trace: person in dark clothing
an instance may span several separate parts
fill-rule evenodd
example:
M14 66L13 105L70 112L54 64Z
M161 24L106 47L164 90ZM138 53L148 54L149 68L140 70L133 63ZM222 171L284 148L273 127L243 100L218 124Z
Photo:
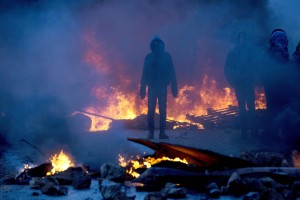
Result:
M271 112L276 112L283 109L289 102L289 94L288 90L291 88L289 84L290 74L291 76L291 70L289 57L288 46L288 40L287 35L285 31L281 29L276 29L272 31L270 38L270 43L269 47L267 51L266 61L268 61L263 65L264 69L263 81L265 92L266 97L267 109ZM284 90L286 94L283 93Z
M288 39L287 35L285 31L281 29L274 29L271 33L269 42L269 46L264 57L264 61L261 67L261 81L264 87L266 99L267 113L267 121L265 124L265 128L263 136L266 140L269 140L271 135L275 139L280 139L280 133L282 133L284 128L279 119L280 117L290 105L295 95L294 92L294 88L295 74L291 65L290 58L288 50Z
M166 113L167 103L167 87L171 82L171 89L173 97L177 97L178 91L177 84L176 75L171 55L165 51L165 45L163 41L156 35L151 42L150 45L151 52L145 57L142 75L140 87L140 93L141 99L144 99L146 95L146 87L148 87L148 111L147 115L148 121L148 127L149 131L148 135L148 139L154 139L154 118L156 105L158 100L160 118L160 130L159 139L166 139L170 138L165 134L167 111Z
M235 91L235 94L238 102L240 127L242 133L242 137L247 137L247 131L250 124L251 131L251 135L256 134L257 131L255 127L255 94L254 90L256 71L256 66L254 62L255 61L253 52L254 50L247 42L246 33L241 31L238 35L235 47L228 53L224 68L224 73L226 78L228 82Z
M296 49L292 56L292 61L294 65L295 65L298 70L300 69L300 42L299 42L296 47Z

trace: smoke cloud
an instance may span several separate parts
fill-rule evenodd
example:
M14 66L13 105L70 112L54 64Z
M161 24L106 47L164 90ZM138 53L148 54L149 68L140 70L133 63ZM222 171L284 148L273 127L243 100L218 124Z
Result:
M223 74L225 59L228 52L234 45L237 32L241 30L246 31L252 43L263 49L267 47L271 31L276 28L282 28L288 33L290 44L290 51L293 51L298 41L300 23L297 10L300 3L296 0L284 3L279 0L248 0L242 1L226 0L222 1L190 0L161 1L151 0L143 1L135 0L131 1L103 0L53 1L40 0L12 1L7 0L0 3L0 45L0 77L1 83L0 108L3 114L2 119L2 133L10 143L15 143L23 138L46 149L59 148L65 146L71 147L76 151L76 145L82 136L74 133L77 127L69 121L70 114L75 111L84 109L87 105L104 103L92 95L92 91L96 85L107 88L116 87L124 91L137 92L144 58L150 50L149 45L153 35L159 35L166 44L166 48L172 55L177 74L179 88L186 84L195 85L201 85L203 77L207 74L212 78L217 80L220 88L228 85ZM99 51L104 58L103 66L93 66L93 60L86 61L86 53L92 48Z

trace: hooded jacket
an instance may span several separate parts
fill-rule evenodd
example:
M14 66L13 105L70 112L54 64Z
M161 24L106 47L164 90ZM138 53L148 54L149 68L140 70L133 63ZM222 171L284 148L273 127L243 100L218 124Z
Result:
M286 63L289 61L288 44L288 39L285 31L281 29L274 29L272 33L270 39L269 53L272 58L276 61L280 63Z
M171 88L173 96L176 96L178 92L176 75L171 55L165 51L165 43L157 36L153 38L150 44L151 53L150 53L145 57L144 62L142 75L141 82L141 90L146 89L146 86L153 88L166 88L171 82Z

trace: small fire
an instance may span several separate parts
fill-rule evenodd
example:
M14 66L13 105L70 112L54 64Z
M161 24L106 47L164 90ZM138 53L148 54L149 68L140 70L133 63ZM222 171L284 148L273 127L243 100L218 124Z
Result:
M266 100L264 88L258 87L256 88L255 89L255 108L256 110L261 109L265 109L267 108L266 104Z
M140 168L151 168L153 164L154 165L157 164L163 161L168 161L184 163L184 164L188 165L188 162L185 160L187 159L181 159L177 157L176 158L172 158L166 157L164 156L160 158L156 158L150 157L142 158L138 155L137 155L135 160L134 161L132 156L131 158L126 161L124 157L120 155L119 156L119 165L126 168L126 173L136 178L140 176L140 175L136 170Z
M58 155L56 154L50 158L51 163L53 167L53 168L50 173L49 171L47 174L48 175L54 174L58 172L64 171L70 167L74 166L74 164L69 156L62 151L64 150L61 150L61 151Z
M293 166L296 168L300 168L300 155L298 151L297 150L293 150L292 152Z

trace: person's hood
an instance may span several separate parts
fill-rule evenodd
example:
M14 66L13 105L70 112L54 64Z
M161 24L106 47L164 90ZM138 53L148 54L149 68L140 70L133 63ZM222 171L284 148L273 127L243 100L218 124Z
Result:
M155 35L150 43L150 48L152 52L154 47L153 46L154 41L158 41L162 44L163 50L165 49L165 45L162 39L157 35Z

